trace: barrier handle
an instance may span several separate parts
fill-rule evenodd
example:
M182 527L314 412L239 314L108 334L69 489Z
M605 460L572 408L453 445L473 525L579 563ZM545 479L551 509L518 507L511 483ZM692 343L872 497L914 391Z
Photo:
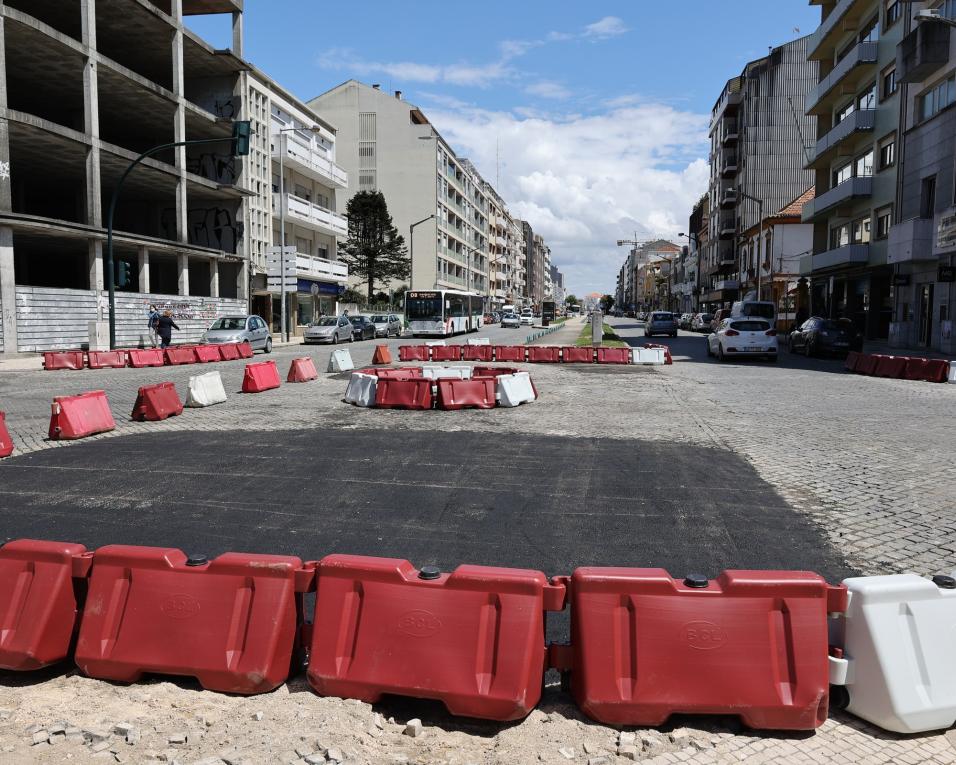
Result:
M294 578L295 593L308 593L316 591L316 572L318 561L308 561L304 563L302 568L295 571Z
M844 614L848 608L849 600L849 594L847 588L843 583L839 585L827 585L827 591L826 595L827 603L827 612L830 614Z
M547 668L554 669L564 672L573 670L573 650L570 644L551 643L547 649Z
M84 579L88 577L92 566L94 553L93 551L88 551L83 553L73 556L72 561L72 569L71 573L73 578Z
M571 579L566 576L556 576L551 579L550 584L546 585L544 589L544 610L560 612L564 610L567 598L568 585Z

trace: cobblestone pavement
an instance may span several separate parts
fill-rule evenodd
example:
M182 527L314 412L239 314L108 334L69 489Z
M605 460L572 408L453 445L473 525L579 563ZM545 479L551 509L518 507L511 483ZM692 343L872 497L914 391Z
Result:
M254 395L238 395L244 362L155 370L0 373L0 410L4 410L19 454L53 448L83 448L82 444L54 444L45 440L52 396L94 389L106 389L118 424L114 435L151 432L273 430L321 428L411 431L435 429L602 438L663 440L732 450L749 461L792 507L817 522L851 567L867 574L913 572L926 575L956 569L956 472L951 465L956 440L952 426L956 386L860 377L844 374L840 360L806 360L783 352L779 363L737 362L720 364L705 357L703 336L683 333L676 339L656 340L672 346L676 364L666 367L529 365L541 394L539 402L513 410L418 413L356 409L341 403L347 375L322 373L318 381ZM891 763L956 762L956 733L902 737L885 733L844 715L835 714L816 734L798 737L753 734L717 735L708 745L639 755L651 763ZM128 420L138 385L170 379L183 391L189 375L214 369L222 373L230 401L161 423L133 423ZM508 748L509 736L537 736L534 720L488 737L478 762L526 762L519 750ZM293 355L312 355L323 370L330 354L329 348L285 348L273 354L283 376ZM643 344L642 329L631 320L612 320L619 334L634 345ZM370 363L374 342L351 347L357 366ZM524 332L492 328L487 333L510 343L523 341ZM421 755L421 762L465 762L449 755L437 760ZM576 762L588 762L577 741L566 742L576 748ZM0 682L0 702L12 692ZM589 723L575 722L578 738ZM85 690L95 698L95 684Z

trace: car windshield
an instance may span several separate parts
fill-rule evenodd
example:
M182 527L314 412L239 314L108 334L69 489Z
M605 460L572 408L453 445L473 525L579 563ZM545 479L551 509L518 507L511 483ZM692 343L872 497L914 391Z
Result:
M353 316L349 318L353 324L359 324L359 325L368 323L369 321L368 317L364 316Z
M852 329L852 323L848 320L836 320L822 319L819 323L820 329L827 330L848 330Z
M673 321L673 315L668 313L656 313L652 315L652 321Z
M744 304L741 309L741 315L749 317L757 317L764 318L769 320L774 318L774 310L773 305L764 303L756 303L752 304Z
M700 315L700 320L703 321L708 321L708 322L713 320L713 314L706 313Z
M731 328L738 331L757 332L769 330L769 324L763 321L755 321L737 321L730 324Z
M376 315L371 317L371 321L374 323L387 323L389 320L387 316L381 315Z
M315 322L310 326L336 326L337 322L337 319L333 317L324 317Z
M233 331L245 329L246 319L243 317L229 317L217 319L211 326L210 331L221 330L229 330Z

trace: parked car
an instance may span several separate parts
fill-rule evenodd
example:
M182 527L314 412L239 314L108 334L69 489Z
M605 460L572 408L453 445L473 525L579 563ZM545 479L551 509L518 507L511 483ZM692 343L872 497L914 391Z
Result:
M532 309L526 308L521 311L520 320L521 325L525 325L534 326L534 317Z
M635 318L639 321L646 321L647 315L645 312L629 312L629 317Z
M376 327L369 316L359 314L348 317L353 327L353 337L357 340L374 339L376 336Z
M687 330L691 330L691 323L694 316L690 313L685 313L680 316L678 323L680 329Z
M693 318L691 326L692 331L709 333L711 330L711 323L714 317L712 313L697 313Z
M522 322L518 314L512 313L506 313L502 316L501 323L501 327L505 328L509 327L514 328L519 328Z
M714 313L711 322L709 331L712 333L717 331L717 330L725 319L730 317L731 313L730 309L720 309Z
M720 362L731 356L752 357L760 357L776 362L778 357L778 348L777 331L768 320L760 318L725 318L716 331L708 336L707 352L710 357L716 355Z
M793 354L801 351L808 357L815 355L830 354L846 355L850 351L862 351L863 337L849 319L832 320L820 317L812 317L792 331L789 337L789 349Z
M344 316L337 317L331 316L322 317L308 325L303 334L303 344L324 343L353 342L353 327L348 317Z
M774 303L770 301L737 301L732 304L730 316L734 317L749 318L763 318L775 326L776 314L776 308Z
M371 316L371 321L375 328L375 336L388 337L393 335L398 337L402 334L403 324L402 318L395 314L376 314Z
M262 350L266 353L271 353L273 342L266 322L260 317L256 315L245 315L241 316L221 317L215 320L203 334L201 339L202 343L215 344L249 342L253 350Z
M656 311L651 313L646 325L644 335L646 337L652 337L655 335L668 335L672 337L677 337L678 329L678 323L675 315L669 312L664 312Z

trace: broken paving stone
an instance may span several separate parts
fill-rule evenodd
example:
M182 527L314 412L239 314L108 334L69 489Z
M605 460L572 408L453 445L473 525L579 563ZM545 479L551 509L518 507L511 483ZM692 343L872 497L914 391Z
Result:
M13 714L13 710L5 708L0 708L0 720L6 720L10 718Z
M404 734L411 737L416 738L421 736L423 732L423 726L421 720L417 718L413 718L407 722L404 730Z
M618 747L617 755L625 759L636 761L639 759L639 751L636 745L629 744Z
M107 741L103 740L104 741L94 742L90 748L90 752L97 753L109 750L111 744Z
M563 747L558 749L558 752L565 758L572 761L575 757L575 750L570 747Z
M31 737L33 745L36 745L48 742L49 738L49 733L45 729L41 729L34 732Z
M632 745L636 745L637 741L637 734L632 732L623 731L619 733L618 740L618 744L622 746Z
M264 716L263 712L259 711L256 711L253 715L253 719L256 721L262 721L262 720Z
M278 758L279 762L285 765L292 765L298 762L300 756L294 751L288 750L281 753Z
M600 751L600 747L596 745L589 742L583 743L583 749L586 754L595 754Z
M372 722L374 726L380 730L384 730L385 726L385 721L383 717L380 713L374 713Z
M82 733L85 739L91 743L95 744L109 740L111 734L105 730L97 729L84 729Z
M319 753L315 753L309 755L304 758L305 763L308 765L323 765L326 763L326 759L324 755Z
M669 733L668 737L671 742L679 748L684 748L690 744L692 738L690 732L684 728L679 728Z
M188 741L188 734L184 732L179 732L168 736L167 742L170 746L177 747L182 747L187 745Z
M587 761L587 765L611 765L611 762L608 756L602 755L594 757L590 757Z
M328 761L338 763L345 761L345 756L341 749L333 747L326 750L325 754Z

